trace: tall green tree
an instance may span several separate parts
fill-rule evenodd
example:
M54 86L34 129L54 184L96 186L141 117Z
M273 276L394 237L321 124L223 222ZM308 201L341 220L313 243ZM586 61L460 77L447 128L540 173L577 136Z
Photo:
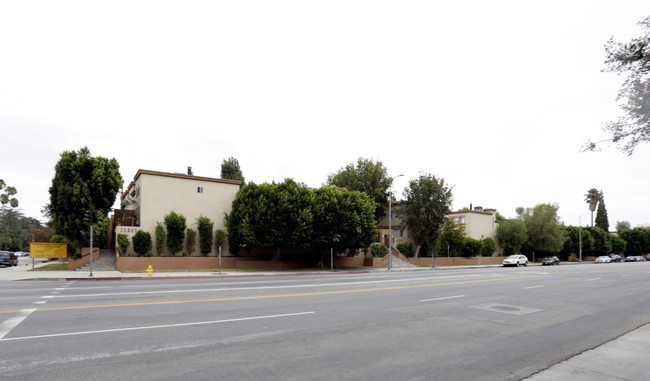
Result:
M609 232L609 225L607 212L605 204L604 197L602 191L601 191L596 213L595 226L600 228L606 232Z
M224 159L221 165L221 178L223 179L238 180L244 183L245 179L241 170L240 165L238 159L233 157L227 158L229 159Z
M380 161L375 162L371 160L362 158L358 158L356 165L353 162L340 169L337 173L328 175L327 185L345 188L351 191L358 191L366 193L375 203L375 218L377 222L386 214L388 207L388 191L392 184L393 179L387 175L387 170Z
M626 253L633 255L642 255L646 254L650 252L650 228L637 227L633 229L628 229L622 230L619 234L620 237L626 241Z
M57 234L62 234L75 249L79 249L82 232L90 230L84 217L87 209L92 209L95 214L107 215L115 201L123 181L119 171L119 163L114 159L109 159L102 157L93 157L88 148L85 147L77 151L66 151L62 153L55 167L55 175L49 190L50 196L50 203L47 208L52 220L53 227Z
M186 221L185 217L181 214L178 214L173 211L164 216L164 224L166 228L166 237L167 249L171 256L174 256L183 250L183 244L185 239Z
M613 140L621 150L631 155L638 144L650 141L650 15L638 23L644 32L641 36L624 43L614 41L612 36L605 46L606 56L605 71L625 75L626 78L617 96L623 114L618 120L609 122L603 128L611 134ZM596 147L596 143L589 143L587 148L592 150Z
M607 255L612 252L611 234L598 227L589 227L583 229L583 234L585 230L590 233L594 240L594 245L592 251L587 251L588 254L595 256Z
M631 225L629 221L625 221L625 220L623 221L617 221L616 226L616 230L620 235L620 233L622 230L631 229Z
M528 232L524 221L515 219L504 219L499 225L497 232L497 240L499 244L504 250L505 254L520 253L528 238Z
M396 214L401 218L416 246L415 255L417 258L423 246L427 252L434 249L450 210L453 198L451 189L442 178L436 178L432 173L421 174L419 178L409 181L409 185L404 191L404 199L396 210Z
M528 238L523 248L540 253L547 253L552 254L560 252L562 250L565 240L564 230L561 228L557 214L558 206L554 204L539 204L532 208L517 208L518 218L525 223L528 234Z
M209 218L204 216L200 216L196 221L198 226L199 244L200 253L204 256L208 254L212 251L213 239L213 228L214 224Z
M594 227L594 219L593 214L600 199L600 193L597 189L593 188L591 188L585 195L585 200L589 206L589 209L591 213L591 224L590 226Z
M446 256L449 250L449 256L454 257L461 256L465 235L465 223L455 222L451 219L447 218L444 223L440 238L436 247L436 252L438 256Z

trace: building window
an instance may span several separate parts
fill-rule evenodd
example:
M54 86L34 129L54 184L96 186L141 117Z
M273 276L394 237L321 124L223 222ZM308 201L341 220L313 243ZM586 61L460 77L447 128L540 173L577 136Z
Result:
M197 193L204 193L204 188L202 187L197 187Z

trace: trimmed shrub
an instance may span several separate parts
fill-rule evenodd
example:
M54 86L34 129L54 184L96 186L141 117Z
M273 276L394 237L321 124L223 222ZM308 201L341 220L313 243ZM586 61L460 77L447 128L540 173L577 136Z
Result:
M412 243L408 242L401 242L403 243L399 243L396 245L398 250L407 257L413 257L415 253L415 249Z
M150 233L139 230L135 234L132 238L133 246L135 252L141 256L147 255L152 249L152 239Z
M164 247L166 238L166 233L164 228L160 222L157 222L156 228L155 229L156 251L158 256L162 256L164 251Z
M491 256L495 253L496 249L496 242L491 237L487 237L482 240L481 255L485 257L487 257Z
M374 258L375 257L382 257L388 253L388 249L384 244L380 243L373 243L370 247L370 251Z
M117 236L118 246L122 254L122 255L126 255L127 250L130 245L130 241L128 235L124 234L118 234Z
M164 223L167 230L167 248L171 256L173 256L182 251L185 238L186 222L185 216L172 212L164 217Z
M482 241L469 237L465 237L463 242L463 246L462 251L464 257L470 257L482 254L481 253L482 247Z
M217 247L218 248L224 243L226 236L225 232L223 230L219 229L218 228L215 232L215 244Z
M201 216L197 219L199 242L199 249L201 254L205 256L212 251L213 237L212 229L214 224L208 217Z
M186 244L187 254L190 256L194 253L196 245L196 239L197 233L195 230L191 229L187 229L186 234Z

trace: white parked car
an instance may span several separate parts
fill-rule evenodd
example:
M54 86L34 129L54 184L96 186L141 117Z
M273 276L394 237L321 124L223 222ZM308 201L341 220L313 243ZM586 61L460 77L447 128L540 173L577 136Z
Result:
M600 256L596 258L595 263L611 263L612 260L611 257L607 256Z
M503 262L503 266L521 266L519 265L527 266L528 262L527 257L523 255L517 254L513 255L511 255L506 258Z

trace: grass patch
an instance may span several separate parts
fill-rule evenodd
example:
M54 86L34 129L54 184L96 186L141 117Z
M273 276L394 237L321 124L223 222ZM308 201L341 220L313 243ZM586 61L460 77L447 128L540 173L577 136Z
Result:
M27 271L55 271L68 270L68 266L67 263L53 263L45 265L44 265L37 268L31 269Z

